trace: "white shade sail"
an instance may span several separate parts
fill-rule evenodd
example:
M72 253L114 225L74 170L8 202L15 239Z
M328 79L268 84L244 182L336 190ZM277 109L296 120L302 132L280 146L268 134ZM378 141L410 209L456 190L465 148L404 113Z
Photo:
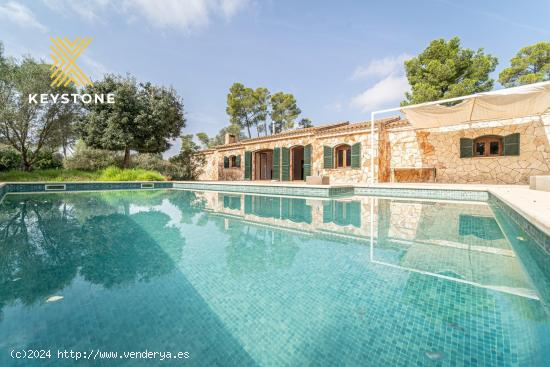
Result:
M477 121L507 119L541 114L550 109L550 82L543 82L523 86L505 89L446 100L402 107L401 111L414 128L431 128L447 126ZM448 101L461 101L461 102L452 106L447 106L440 104Z

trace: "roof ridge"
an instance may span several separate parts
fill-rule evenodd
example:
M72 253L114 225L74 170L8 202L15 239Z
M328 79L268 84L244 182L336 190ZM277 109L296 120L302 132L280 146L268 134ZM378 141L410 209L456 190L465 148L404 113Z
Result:
M290 130L286 130L272 135L255 137L245 139L229 144L218 145L201 151L202 152L206 152L210 150L224 149L252 143L262 142L261 141L281 138L301 134L313 133L314 135L318 133L322 135L332 132L343 131L353 129L362 124L370 124L370 120L369 120L352 123L348 121L344 121L305 128L299 128ZM375 120L375 124L386 123L390 122L403 121L399 115L387 118Z

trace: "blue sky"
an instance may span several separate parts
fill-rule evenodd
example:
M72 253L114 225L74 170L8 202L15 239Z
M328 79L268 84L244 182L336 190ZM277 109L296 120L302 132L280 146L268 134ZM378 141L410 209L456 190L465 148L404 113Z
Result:
M75 37L92 35L93 41L78 61L82 69L95 80L106 72L134 74L139 80L173 86L183 98L188 120L184 133L206 132L212 136L229 123L225 110L227 90L233 82L239 81L250 87L266 87L272 92L283 91L295 94L303 117L309 117L315 124L368 119L370 110L397 106L407 88L402 66L403 60L422 51L432 39L460 36L463 46L476 49L481 47L499 59L495 79L519 48L536 42L550 40L550 1L455 1L437 0L415 1L301 1L217 0L123 0L110 2L106 0L71 1L67 0L46 0L40 1L0 0L0 38L8 55L17 57L27 54L49 61L49 36ZM177 152L179 148L177 142L167 155Z

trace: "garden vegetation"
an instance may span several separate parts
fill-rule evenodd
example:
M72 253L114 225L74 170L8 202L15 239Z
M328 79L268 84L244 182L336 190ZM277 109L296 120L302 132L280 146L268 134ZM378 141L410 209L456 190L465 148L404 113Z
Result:
M94 81L94 85L78 90L72 85L57 87L51 86L50 65L27 57L20 60L6 58L0 42L0 181L67 181L90 180L114 181L127 180L191 180L196 178L200 172L203 162L196 154L199 148L187 134L182 136L182 152L169 160L163 159L162 155L180 135L186 123L183 102L174 89L141 82L130 76L106 75L102 80ZM28 96L37 95L71 95L76 93L94 95L115 95L114 103L86 103L80 100L73 103L57 103L53 101L39 103Z

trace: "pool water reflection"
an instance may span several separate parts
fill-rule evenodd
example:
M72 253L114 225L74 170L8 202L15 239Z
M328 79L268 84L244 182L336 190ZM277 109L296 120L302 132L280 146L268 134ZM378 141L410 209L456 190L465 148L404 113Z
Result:
M547 270L539 263L523 261L531 257L541 259L535 243L487 203L438 202L360 197L332 200L168 190L144 191L7 195L0 206L0 366L44 364L37 361L10 359L10 349L56 349L132 351L189 351L192 365L364 365L374 360L380 365L469 365L490 366L513 365L543 365L550 357L550 315L548 308ZM51 365L72 365L71 361L54 361ZM64 297L56 302L46 302L51 295ZM148 359L143 365L163 364Z

